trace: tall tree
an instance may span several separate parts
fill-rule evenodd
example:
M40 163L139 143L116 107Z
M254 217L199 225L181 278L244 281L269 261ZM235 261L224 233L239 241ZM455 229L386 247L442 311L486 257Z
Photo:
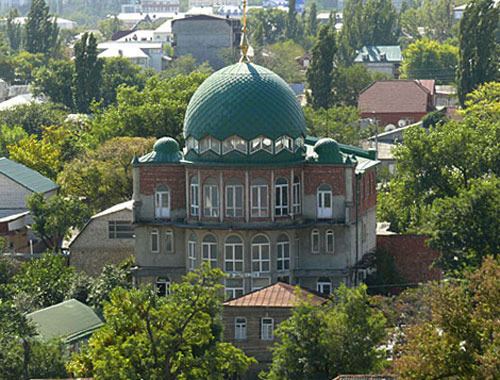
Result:
M14 20L19 17L19 13L17 8L15 8L10 10L7 18L7 22L6 29L10 47L13 51L17 52L20 48L22 36L22 28L20 23Z
M80 40L76 43L74 48L75 58L75 72L73 80L73 89L74 103L77 111L81 113L89 113L91 102L100 100L100 91L102 80L102 74L103 60L97 57L97 42L93 33L85 33Z
M312 62L306 73L306 77L309 89L311 90L308 100L314 109L322 108L327 109L331 107L333 99L332 92L334 57L336 50L335 34L332 28L329 24L324 24L320 30L318 40L312 50Z
M26 21L23 32L23 47L30 53L36 54L34 53L52 54L57 46L59 30L56 20L49 13L49 9L44 0L33 0Z
M352 64L356 55L356 51L362 47L363 27L362 23L363 13L363 0L348 0L345 5L343 12L343 26L339 36L339 61L341 65L348 66Z
M74 72L74 63L65 61L50 60L49 64L42 67L35 72L35 94L43 94L49 97L52 102L62 104L70 109L74 108L72 87Z
M496 39L496 31L498 30L499 18L499 8L495 4L493 0L473 0L468 6L465 11L459 26L459 55L457 75L458 96L461 104L464 107L467 95L481 84L488 82L497 80L499 77L499 48Z
M317 12L317 7L315 2L313 2L310 9L308 18L307 27L307 34L311 36L316 36L318 27Z
M289 0L288 12L286 20L285 33L286 38L294 41L298 41L299 37L299 23L297 19L296 0Z

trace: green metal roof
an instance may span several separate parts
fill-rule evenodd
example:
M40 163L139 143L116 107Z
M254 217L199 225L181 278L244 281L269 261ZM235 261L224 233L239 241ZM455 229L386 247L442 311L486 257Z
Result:
M31 191L37 193L44 193L58 188L60 186L55 183L41 174L19 163L12 161L5 157L0 157L0 174L2 174Z
M103 321L99 317L90 307L74 299L66 301L26 315L35 323L38 333L45 339L49 339L59 337L65 337L65 342L69 344L89 337L92 333L103 325Z
M153 151L141 157L137 160L134 159L134 163L164 162L165 163L180 162L182 156L179 145L176 140L170 137L162 137L156 141L153 147Z
M334 139L330 138L322 138L318 140L314 146L314 150L318 156L318 162L323 163L340 164L344 163L344 159L342 154L340 151L339 145Z
M400 46L397 45L393 46L364 46L358 54L355 59L355 63L361 63L365 62L369 63L388 62L402 62L403 58ZM385 57L382 56L385 55Z
M304 113L293 91L278 75L263 67L250 63L238 63L222 69L213 74L200 86L191 99L187 109L184 124L184 134L185 138L192 136L197 140L209 135L221 141L233 135L237 135L248 141L261 135L274 139L284 135L288 135L294 138L305 135L306 131Z

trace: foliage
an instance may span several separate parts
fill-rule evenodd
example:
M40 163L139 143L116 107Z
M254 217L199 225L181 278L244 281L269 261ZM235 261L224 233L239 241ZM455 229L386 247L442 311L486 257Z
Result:
M416 79L435 79L440 83L449 83L454 81L458 55L458 48L445 43L441 44L435 41L424 38L414 43L409 45L407 49L403 52L404 58L401 69L403 78Z
M462 106L465 106L466 96L481 84L488 82L497 80L499 77L498 71L499 65L499 49L495 34L498 29L500 10L492 0L473 0L466 9L460 22L459 33L459 54L457 74L458 97Z
M408 341L400 349L400 357L396 360L395 367L403 379L452 379L463 380L496 379L500 377L499 356L500 349L498 336L499 332L500 298L500 262L488 257L477 272L468 276L466 283L443 283L433 288L432 297L426 297L425 302L432 310L431 320L408 326L405 330Z
M87 303L91 290L95 280L89 276L84 272L79 272L74 275L67 293L65 299L69 300L70 299L75 299L83 303Z
M266 50L266 54L262 54L253 58L256 63L265 67L271 70L277 74L288 83L299 83L304 81L304 76L302 72L300 72L301 68L300 64L295 59L296 57L304 55L304 51L301 46L290 40L286 42L278 42L270 46Z
M21 126L17 125L10 127L8 125L4 125L0 127L0 157L9 157L9 151L6 147L17 144L21 140L28 138L28 135Z
M317 7L315 2L314 1L311 5L308 17L307 28L307 33L308 35L316 37L316 36L318 29L317 11Z
M260 32L262 27L263 31L262 44L257 46L270 45L282 40L284 36L286 25L287 13L281 10L275 8L267 10L256 8L248 10L249 19L248 17L248 28L251 32L250 38L252 43L254 42L254 33L258 31Z
M160 77L168 79L181 75L186 76L196 71L206 74L210 74L214 71L209 65L207 61L198 66L196 60L191 54L179 57L172 61L168 67L160 73ZM231 51L233 49L228 49Z
M89 150L76 156L73 160L65 165L63 171L59 173L57 182L61 185L62 191L68 195L84 198L85 203L95 211L103 210L117 203L131 199L132 193L132 160L135 154L139 156L151 150L154 140L136 137L119 137L107 141L99 147L97 151Z
M417 10L419 25L424 27L424 35L432 40L435 40L441 43L454 37L455 36L454 25L455 22L453 9L458 3L452 0L440 0L434 1L428 0L424 0L422 6Z
M20 49L22 34L22 30L21 25L13 20L18 17L19 17L19 13L17 8L12 8L9 12L7 19L6 30L10 48L16 52Z
M296 0L289 0L288 9L287 15L285 23L285 36L287 40L291 40L296 42L299 41L303 34L303 30L301 30L299 22L297 18L296 4Z
M34 340L30 345L30 361L28 367L30 378L53 378L68 378L69 374L66 369L66 365L69 360L68 348L61 339L48 341Z
M74 63L65 61L50 60L48 65L42 67L36 71L34 85L36 95L43 94L49 97L52 102L62 104L72 110L74 107L72 86L74 73Z
M402 277L398 270L391 253L383 249L378 249L375 253L375 257L374 266L375 272L367 276L365 283L368 287L369 294L390 295L401 290Z
M16 55L12 57L12 64L15 70L15 75L13 83L17 84L30 84L34 80L35 74L38 69L42 67L46 64L46 60L44 55L40 53L33 54L26 51L22 51Z
M82 202L77 199L63 197L62 195L56 195L47 199L43 194L33 193L28 199L27 206L30 211L33 218L32 230L39 236L49 249L59 249L64 238L69 236L71 228L81 228L91 215L89 210Z
M59 29L56 22L49 13L49 9L44 0L32 0L31 5L23 31L23 46L26 51L33 54L40 53L50 55L56 50L58 42L58 37Z
M167 297L158 297L152 289L145 288L128 290L117 288L111 293L111 301L104 306L105 325L90 338L88 347L74 357L68 368L78 376L93 376L97 378L160 379L177 379L200 378L221 379L241 374L254 362L229 343L221 343L221 329L220 322L222 285L219 284L223 273L217 269L210 269L206 266L196 273L191 272L185 278L184 282L171 285L171 294Z
M98 29L104 38L106 40L110 40L113 35L117 32L120 31L121 25L121 23L119 19L115 16L114 16L98 22Z
M425 115L422 119L422 126L427 129L430 127L434 127L440 124L441 124L445 123L449 121L449 119L447 115L447 110L448 109L444 108L442 109L433 111Z
M354 374L367 373L381 369L385 361L379 347L386 335L385 330L385 318L370 305L371 302L364 285L357 288L347 289L343 284L336 290L334 300L323 306L312 306L305 301L294 307L292 317L286 321L282 322L276 333L280 340L272 349L273 355L273 361L267 378L275 380L280 379L331 379L338 375L347 373Z

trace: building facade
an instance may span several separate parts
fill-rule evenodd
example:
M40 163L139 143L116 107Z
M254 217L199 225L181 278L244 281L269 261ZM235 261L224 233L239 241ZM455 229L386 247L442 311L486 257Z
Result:
M296 284L328 294L341 282L351 285L358 281L354 267L363 255L375 249L376 213L376 162L374 152L339 144L334 139L307 138L303 111L290 87L274 73L262 67L248 63L238 63L216 72L203 83L193 96L187 110L184 125L186 148L181 151L177 142L169 137L158 139L152 152L133 161L134 174L133 217L136 239L135 252L137 281L164 283L179 280L186 272L199 268L203 261L228 273L225 283L227 298L234 298L280 281Z

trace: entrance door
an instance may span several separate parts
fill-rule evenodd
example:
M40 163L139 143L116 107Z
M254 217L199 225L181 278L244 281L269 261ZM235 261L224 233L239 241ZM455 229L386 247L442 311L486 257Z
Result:
M161 191L157 191L156 194L156 217L159 218L169 218L170 216L170 202L169 191L167 190L163 190Z
M333 217L332 197L332 193L330 189L326 189L320 188L317 194L317 217L321 219L329 219Z

